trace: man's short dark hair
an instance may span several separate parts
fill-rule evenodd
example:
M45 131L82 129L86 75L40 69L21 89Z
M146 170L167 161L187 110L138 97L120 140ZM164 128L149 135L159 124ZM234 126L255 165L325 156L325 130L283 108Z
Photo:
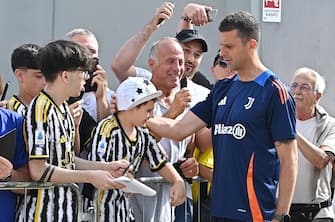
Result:
M79 68L84 69L82 70L87 70L91 60L89 51L84 47L72 41L62 40L58 40L49 43L43 47L39 51L39 62L41 70L45 77L46 81L53 82L61 71L73 71Z
M35 44L24 44L14 49L11 55L11 66L14 73L16 69L20 68L23 69L39 69L38 60L38 51L41 47Z
M220 24L219 29L220 32L226 32L236 30L238 30L238 34L241 39L245 42L251 39L255 39L258 43L260 34L259 24L256 20L256 18L251 14L247 12L241 11L227 15Z

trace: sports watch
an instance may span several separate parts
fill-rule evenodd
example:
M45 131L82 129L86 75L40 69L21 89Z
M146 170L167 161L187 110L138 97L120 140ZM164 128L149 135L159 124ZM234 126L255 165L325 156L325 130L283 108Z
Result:
M274 214L273 219L275 219L281 222L290 222L290 216L286 214Z

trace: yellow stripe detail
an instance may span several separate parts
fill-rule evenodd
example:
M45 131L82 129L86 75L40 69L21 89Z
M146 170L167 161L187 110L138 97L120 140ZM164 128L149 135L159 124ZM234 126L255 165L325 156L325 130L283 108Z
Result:
M47 112L48 114L47 110L48 110L51 103L50 100L46 100L45 108L42 110L44 110L43 114L44 112L43 121L43 122L47 122Z
M42 121L40 120L42 119L38 116L40 116L40 112L38 112L39 110L39 104L41 99L41 95L37 97L36 101L35 105L36 103L35 108L35 116L36 122Z
M47 155L32 155L34 156L29 156L30 159L44 159L50 157Z
M42 199L41 197L43 189L42 191L42 189L38 189L37 201L36 206L35 212L34 221L35 222L39 221L39 217L38 215L41 205Z
M104 192L105 191L99 191L98 198L98 213L97 211L98 217L98 221L100 221L100 209L103 196Z

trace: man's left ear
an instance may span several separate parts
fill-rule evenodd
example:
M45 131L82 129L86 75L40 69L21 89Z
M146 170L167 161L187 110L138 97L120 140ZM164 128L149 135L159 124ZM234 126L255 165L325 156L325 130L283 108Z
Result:
M250 39L249 41L249 45L251 49L256 49L257 47L257 41L254 39Z
M321 98L322 96L322 93L318 92L316 92L316 100L318 103Z
M69 80L68 79L68 75L69 75L68 71L62 71L60 75L61 75L61 78L65 81Z

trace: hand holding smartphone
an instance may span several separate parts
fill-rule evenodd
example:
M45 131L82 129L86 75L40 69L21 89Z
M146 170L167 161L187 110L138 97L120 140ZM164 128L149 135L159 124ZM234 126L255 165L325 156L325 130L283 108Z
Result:
M330 158L335 159L335 155L334 152L327 150L325 150L325 152Z
M8 80L5 84L3 92L1 96L0 102L1 101L5 100L9 85L10 82Z
M214 9L206 11L208 20L208 22L213 22L218 12L218 9Z

